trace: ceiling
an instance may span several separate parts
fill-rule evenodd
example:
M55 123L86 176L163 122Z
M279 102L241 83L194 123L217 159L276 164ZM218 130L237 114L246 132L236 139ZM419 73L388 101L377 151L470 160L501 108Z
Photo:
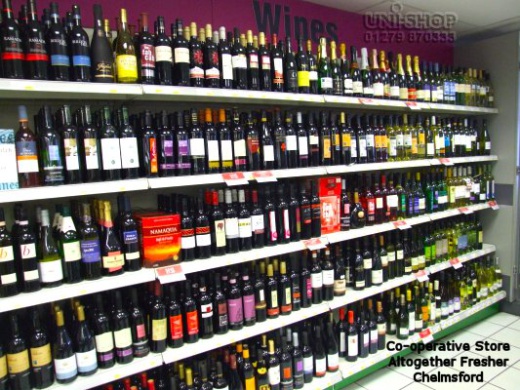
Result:
M425 12L429 13L440 12L454 13L458 19L453 27L457 37L457 41L465 41L484 38L509 32L520 30L520 0L497 0L493 1L487 0L418 0L303 0L309 2L347 11L362 14L369 12L391 12L392 3L399 3L399 7L393 9L400 9L401 14L413 12Z

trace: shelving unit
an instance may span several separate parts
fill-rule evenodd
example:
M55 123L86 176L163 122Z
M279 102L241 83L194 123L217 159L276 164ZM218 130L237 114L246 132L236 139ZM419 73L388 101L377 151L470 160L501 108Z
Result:
M0 191L0 203L21 202L26 201L85 196L110 193L144 191L151 189L182 188L212 185L224 185L225 181L221 173L202 175L177 176L158 178L143 178L126 180L76 184L55 186L45 186L4 191ZM429 159L427 160L418 160L378 163L356 164L348 166L342 165L326 167L316 167L275 170L271 171L274 179L286 179L366 172L416 168L444 165L446 161L442 162L438 159ZM476 156L447 159L449 164L462 164L482 162L494 162L499 158L495 155L489 156ZM244 172L244 178L251 182L256 180L251 172Z
M255 106L270 105L387 112L416 113L427 115L435 113L454 115L486 115L499 113L497 109L426 103L319 95L164 86L84 83L0 79L0 100L24 99L32 102L36 99L81 101L86 100L139 102L179 102L226 105L234 104ZM79 377L70 385L53 384L51 390L88 389L131 375L206 352L326 313L330 311L416 280L419 276L412 274L391 280L380 286L375 286L359 291L348 290L345 296L258 324L192 344L186 344L180 349L167 349L163 354L151 354L125 365L117 365L110 369L100 370L91 377ZM155 190L220 185L227 183L222 174L158 178L150 178L23 189L0 192L0 203L47 200L123 192L139 192ZM0 299L0 313L8 311L133 285L159 280L156 269L143 269L136 272L53 288ZM496 155L440 159L431 159L352 165L272 170L273 180L392 170L423 168L437 166L498 161ZM186 275L305 250L306 242L299 241L285 244L179 264L177 280L184 280ZM343 361L338 372L316 379L304 389L324 389L362 372L370 365L381 363L391 355L387 350L351 365ZM394 230L399 228L394 222L324 235L320 239L326 244L332 244ZM484 203L411 218L405 221L408 227L458 215L471 213L497 207L494 203ZM457 323L504 298L505 294L501 292L474 307L432 327L434 334ZM457 257L462 263L496 251L495 246L486 243L482 249ZM426 276L453 266L447 261L427 267ZM256 181L252 172L243 172L248 183ZM420 342L415 335L408 341Z

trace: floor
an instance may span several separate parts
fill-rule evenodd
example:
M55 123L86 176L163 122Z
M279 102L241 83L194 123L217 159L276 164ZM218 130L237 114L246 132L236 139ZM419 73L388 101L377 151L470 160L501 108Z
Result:
M446 337L444 340L451 340L470 343L472 351L464 352L422 352L419 357L426 358L436 355L443 358L450 358L455 357L455 365L451 368L446 367L436 368L427 367L421 370L431 374L439 371L444 374L456 374L461 371L471 374L483 371L484 375L483 382L463 383L458 382L446 383L424 383L416 382L412 379L416 371L413 367L395 367L382 369L348 386L343 390L479 390L520 390L520 317L501 312L479 323ZM505 367L460 367L460 357L465 356L477 358L480 356L490 356L494 358L508 358L509 361ZM511 351L491 352L475 351L475 342L486 340L491 343L504 342L510 343ZM409 354L407 358L418 358L418 354Z

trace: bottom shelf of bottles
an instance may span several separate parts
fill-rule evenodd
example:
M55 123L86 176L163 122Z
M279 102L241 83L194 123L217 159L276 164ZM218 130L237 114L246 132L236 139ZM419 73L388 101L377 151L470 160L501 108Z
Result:
M314 378L312 382L305 385L304 389L309 390L313 389L320 390L335 388L333 386L343 380L358 374L372 366L377 364L397 354L403 353L403 351L391 351L384 349L375 354L371 355L364 359L359 359L355 362L348 362L340 358L339 370L332 373L327 373L324 377L318 378ZM443 331L502 300L506 297L506 292L500 291L494 295L486 299L479 302L471 307L427 328L420 333L416 333L407 339L402 341L411 344L422 342L427 343L435 340L435 335L441 331ZM386 335L386 343L393 341L400 342L395 336Z

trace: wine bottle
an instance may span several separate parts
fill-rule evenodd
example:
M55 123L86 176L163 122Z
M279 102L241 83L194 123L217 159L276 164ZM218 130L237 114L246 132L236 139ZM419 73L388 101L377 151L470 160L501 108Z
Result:
M285 92L290 92L294 93L298 92L298 78L297 73L298 67L296 59L294 54L292 50L291 39L288 35L286 38L285 56L284 59L284 68L283 72L284 76L284 80Z
M327 369L327 356L325 350L325 344L322 337L322 333L321 326L314 326L314 331L313 335L314 341L313 345L314 361L314 377L322 377L326 375Z
M238 193L239 203L238 217L239 237L239 246L240 250L249 250L253 247L252 232L252 219L246 203L245 192L242 188Z
M142 84L154 84L155 80L156 62L156 56L155 52L154 39L149 31L148 13L141 13L140 18L141 28L138 39L137 46L139 56L139 79Z
M181 19L176 19L176 36L173 42L173 55L174 59L173 72L173 77L174 85L185 86L189 85L190 57L189 43L185 38L183 32L183 24Z
M2 62L2 77L13 79L24 79L24 55L22 38L24 35L14 18L11 0L3 0L2 18L2 22L0 25L0 30L2 38L1 42Z
M311 237L321 237L321 202L317 190L315 181L311 181L311 196L310 200L311 206Z
M331 67L330 60L327 53L327 39L324 37L320 37L318 55L318 86L320 94L332 94L333 86Z
M280 361L275 352L275 347L274 340L271 339L267 341L269 346L268 353L268 363L267 361L268 369L268 375L270 388L274 390L281 390L281 374Z
M340 58L341 62L340 67L341 76L343 81L342 88L342 94L346 96L353 96L353 80L350 71L350 65L347 56L347 48L345 43L340 43Z
M212 237L209 218L204 209L204 206L202 196L197 199L197 214L195 218L195 232L196 254L197 259L205 259L210 257L211 253ZM188 243L188 250L189 248L189 241Z
M76 184L81 182L81 178L82 166L78 148L79 143L79 136L77 127L72 124L70 105L63 105L56 115L61 121L62 125L60 131L63 143L62 149L64 153L65 167L65 182L68 184Z
M278 296L278 282L274 276L273 264L269 264L267 267L266 297L267 307L267 318L277 318L280 313L279 301Z
M172 71L173 63L173 55L170 38L165 33L164 17L158 15L156 26L157 26L155 34L154 48L155 70L155 83L161 85L172 85L173 81L173 75Z
M64 267L63 270L65 281L68 283L76 283L82 281L83 277L81 273L81 258L80 239L71 216L70 208L67 206L63 206L61 214L62 218L60 226L60 243L61 253L63 260Z
M101 277L101 252L99 236L98 232L92 222L91 210L89 203L83 203L81 206L82 210L80 223L78 233L80 239L81 261L81 273L86 280L94 280Z
M186 197L182 197L181 202L181 238L181 257L183 261L190 261L195 259L196 251L196 235L194 225L194 221L191 215L190 210L188 206L188 200Z
M258 52L260 68L260 89L264 91L271 91L272 89L271 61L271 57L269 51L266 46L266 42L265 33L261 31L259 34L259 48Z
M327 322L326 330L327 346L326 345L327 353L327 372L336 372L339 368L339 353L335 335L332 322Z
M231 48L231 54L233 74L233 89L247 89L247 58L245 49L240 41L240 34L238 28L234 28L234 42Z
M158 137L157 133L153 125L153 120L151 111L147 110L141 115L141 130L140 155L142 159L141 166L141 175L147 177L157 177L159 173L159 168L158 147L157 143Z
M167 316L166 307L163 301L161 284L156 280L154 287L154 294L152 303L149 314L150 318L150 350L155 353L160 353L165 351L167 346Z
M56 337L53 346L53 356L56 381L61 384L71 383L77 378L78 370L76 359L71 339L64 322L64 313L60 310L55 311L56 331Z
M91 59L89 53L89 45L88 36L82 26L80 9L78 5L73 5L72 10L73 26L69 33L71 58L72 58L72 81L87 82L91 80Z
M272 91L283 92L284 90L284 75L283 52L279 46L278 38L277 34L273 34L271 44L271 65Z
M102 273L106 276L112 276L122 274L124 270L125 259L122 250L121 244L114 229L111 212L111 206L109 201L103 201L105 202L100 202L101 210L103 217L103 231L101 243L102 243L101 250L103 264Z
M102 167L102 172L104 180L119 180L121 177L121 162L120 137L119 132L116 127L112 125L110 110L108 106L104 106L101 112L101 119L102 123L99 136L101 145Z
M168 303L167 301L168 330L167 343L169 348L179 348L183 346L184 342L183 315L181 303L178 301L175 286L173 283L168 285Z
M234 330L239 330L243 328L244 323L243 300L242 295L235 276L231 276L229 280L229 290L227 294L228 317L229 319L229 329Z
M253 43L253 34L251 30L247 30L246 34L247 40L246 52L247 58L247 74L248 84L247 89L252 90L260 90L260 80L259 61L259 57L258 50Z
M40 276L38 268L38 263L36 245L36 238L29 224L26 210L24 208L20 208L18 218L19 218L18 227L15 235L14 235L16 243L15 250L15 259L21 263L19 271L18 279L21 287L24 292L31 292L41 290Z
M50 28L50 16L48 19L49 24L47 28L44 28L38 19L35 0L28 0L28 8L29 18L25 30L25 38L27 42L25 46L25 63L26 75L29 79L38 80L48 80L48 71L49 59L45 37L45 32ZM22 37L24 32L21 30ZM8 75L4 75L4 77L9 77ZM11 9L9 6L7 9Z
M176 153L177 164L176 167L176 174L182 176L191 175L191 166L189 144L189 135L187 130L184 124L185 119L183 113L179 112L175 114L176 139L174 145L174 149Z
M7 361L7 369L9 373L9 378L10 388L14 390L32 389L31 376L31 374L28 348L25 340L21 334L17 315L13 313L10 313L9 320L11 331L10 336L8 337L6 349Z
M346 268L342 250L341 245L337 245L336 248L335 260L334 269L334 286L333 288L334 296L344 296L346 292ZM346 260L349 261L349 259Z
M39 168L39 159L37 147L37 137L29 127L28 122L28 118L26 106L18 106L18 109L20 126L15 135L16 156L18 172L18 179L20 188L34 187L40 185Z
M277 238L278 236L278 242L283 243L287 243L291 240L291 235L289 213L289 206L285 199L285 188L283 184L278 187L278 202L276 206L276 215L277 219L276 223L278 228Z
M136 271L141 269L141 256L139 246L139 239L137 229L137 224L134 218L133 219L129 196L119 195L118 198L119 213L118 226L119 237L120 241L123 245L123 249L125 260L125 271Z
M212 315L213 325L213 330L215 334L224 334L228 332L229 328L229 319L227 301L224 293L221 288L221 283L220 274L217 273L214 278L213 291L212 305L214 314Z
M192 287L190 282L186 282L185 287L185 295L183 303L183 312L184 316L183 321L184 327L185 343L194 343L198 341L199 337L199 313L196 302L192 295Z
M409 318L408 311L406 303L405 295L403 293L400 297L400 307L399 314L397 322L397 338L402 340L406 340L409 336Z
M64 183L64 169L62 157L60 150L61 143L62 141L61 136L55 129L53 125L52 114L48 105L43 106L38 115L39 123L39 127L38 131L39 135L38 139L39 153L43 170L41 174L41 181L43 185L59 185Z
M110 83L114 82L114 59L110 43L105 33L102 12L101 4L93 4L94 22L94 30L90 47L91 71L93 82L101 82Z
M343 95L344 83L341 71L341 65L340 61L337 57L336 42L331 40L330 45L331 49L330 50L331 54L330 63L331 67L332 89L332 94L337 95Z
M87 376L92 375L97 371L98 367L96 356L96 349L95 340L87 323L85 320L85 314L83 306L80 305L76 307L76 320L77 322L74 337L74 347L77 366L78 374L82 376Z
M38 263L42 286L47 287L53 287L61 285L64 277L63 273L62 260L54 240L50 226L49 211L46 209L41 209L41 225L39 235L39 258Z
M103 298L101 294L97 294L95 297L95 305L94 314L92 320L93 330L96 344L97 358L98 364L100 368L111 368L115 363L114 339L110 321L103 308Z
M83 169L81 180L84 182L95 182L101 180L101 175L100 166L101 168L100 142L97 128L93 125L90 105L84 105L79 110L79 117L77 121L78 129L78 142L79 140L78 148L80 156L80 164ZM48 109L44 106L43 111L44 121L52 125L50 113L50 108Z
M136 287L130 287L130 297L127 310L129 315L132 335L132 348L134 357L143 357L149 354L150 350L149 342L147 333L145 316L138 304L138 293Z
M18 282L15 265L15 260L12 237L6 226L5 217L3 208L0 208L0 259L1 257L0 266L0 297L7 297L15 295L19 293Z
M201 44L197 36L197 24L191 21L189 31L190 31L189 52L189 75L190 85L194 87L204 87L204 58Z
M29 339L31 366L31 372L33 383L33 387L37 389L43 389L51 386L54 381L54 370L52 361L52 357L50 341L47 333L42 325L41 326L40 314L37 308L31 310L30 316L31 318L31 335Z
M114 338L115 350L115 357L118 364L126 364L132 362L134 358L132 344L132 335L129 314L124 309L122 303L121 290L114 290L112 296L112 302L113 306L112 317L112 326Z
M267 318L266 287L263 278L260 274L260 270L259 266L255 266L255 273L254 288L255 294L254 298L255 306L255 317L257 322L264 322Z
M138 75L136 51L131 35L127 30L127 13L126 9L122 8L120 14L119 27L117 37L114 44L115 50L115 58L117 75L117 82L122 83L137 83Z
M330 251L327 247L324 252L324 256L321 263L322 275L323 289L322 287L323 300L327 301L331 301L334 297L334 266L331 260L330 255Z
M68 40L60 20L59 15L58 4L51 1L50 8L51 25L46 34L47 50L50 56L49 71L50 79L57 81L68 81L70 78L70 64Z
M191 126L190 132L189 145L189 149L192 171L193 174L202 174L206 173L207 168L207 153L205 145L205 136L204 132L200 126L197 111L194 109L192 109L189 115L191 120L189 122Z

